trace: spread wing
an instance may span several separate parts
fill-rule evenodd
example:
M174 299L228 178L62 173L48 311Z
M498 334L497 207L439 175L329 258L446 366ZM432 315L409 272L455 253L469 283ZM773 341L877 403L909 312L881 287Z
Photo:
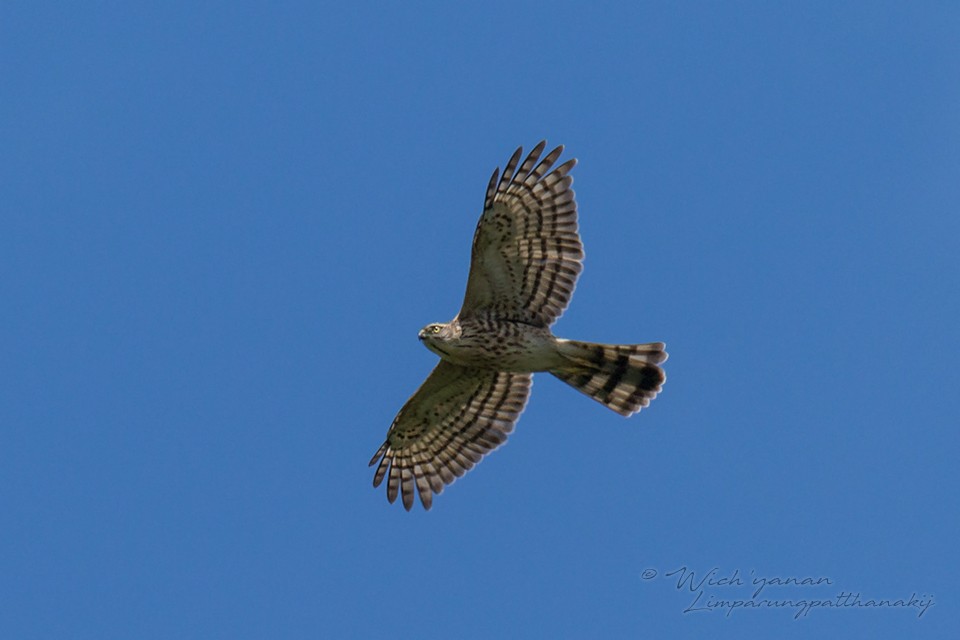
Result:
M405 509L409 511L413 506L415 486L425 510L430 508L433 496L474 466L484 455L504 442L525 406L531 385L531 375L463 367L441 360L430 375L399 412L388 432L387 439L371 460L370 465L378 464L373 483L376 488L387 478L387 497L392 504L400 492Z
M577 224L577 210L570 172L577 162L574 158L551 170L564 148L560 145L537 163L546 144L544 140L534 148L515 172L523 151L521 147L513 154L498 181L498 170L494 171L487 189L483 213L478 224L473 241L471 264L464 303L459 315L460 319L485 315L524 322L538 326L549 326L561 315L569 302L582 267L583 251Z

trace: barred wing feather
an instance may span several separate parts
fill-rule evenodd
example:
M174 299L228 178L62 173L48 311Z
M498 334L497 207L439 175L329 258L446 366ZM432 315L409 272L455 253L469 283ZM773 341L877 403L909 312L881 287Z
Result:
M470 271L464 302L459 315L460 320L487 314L500 319L521 321L537 326L549 326L562 314L569 302L582 267L583 251L577 224L577 209L570 171L577 163L574 158L551 170L564 149L560 145L539 160L546 144L544 140L534 148L518 168L523 148L517 148L498 180L498 170L494 171L487 189L483 211L474 236Z
M376 488L387 478L387 498L392 504L400 494L405 509L409 511L413 505L415 488L425 509L431 508L433 494L440 494L444 487L469 470L487 453L504 442L525 407L531 384L531 374L493 371L463 367L442 360L399 412L387 434L387 439L371 460L370 466L378 464L373 483Z

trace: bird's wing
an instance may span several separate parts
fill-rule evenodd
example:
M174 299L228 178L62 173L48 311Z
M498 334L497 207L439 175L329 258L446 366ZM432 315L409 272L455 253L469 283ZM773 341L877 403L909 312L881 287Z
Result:
M524 322L538 326L549 326L561 315L569 302L582 267L583 251L578 231L576 202L569 171L577 164L574 158L551 170L564 148L558 146L537 163L545 146L545 140L536 146L517 169L523 147L516 150L498 180L499 170L495 170L487 188L483 213L479 221L473 241L471 264L464 302L459 317L463 319L488 314L498 318Z
M504 442L525 406L531 384L531 375L463 367L441 360L430 375L399 412L389 430L386 441L372 458L370 466L378 463L373 483L376 488L387 477L387 497L392 504L400 493L405 510L413 506L415 486L425 510L432 505L432 496L470 469L487 453Z

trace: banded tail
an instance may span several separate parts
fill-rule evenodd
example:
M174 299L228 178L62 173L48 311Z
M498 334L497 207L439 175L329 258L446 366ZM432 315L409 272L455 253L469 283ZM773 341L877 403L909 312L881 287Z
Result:
M590 397L624 416L630 416L649 404L659 392L666 379L664 371L658 365L667 360L668 355L664 350L666 344L658 342L634 345L605 345L558 339L557 346L560 353L570 364L550 371L553 375Z

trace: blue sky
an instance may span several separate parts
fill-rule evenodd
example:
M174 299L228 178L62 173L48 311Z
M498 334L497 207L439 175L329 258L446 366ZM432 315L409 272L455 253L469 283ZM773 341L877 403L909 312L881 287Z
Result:
M960 9L950 3L484 3L468 8L436 3L102 3L68 7L60 3L6 3L0 11L0 513L0 636L5 638L528 637L949 637L960 625L957 614L960 297ZM367 465L396 412L437 360L415 338L421 325L452 318L462 299L472 234L491 170L544 137L581 161L574 173L587 261L571 307L554 328L559 336L595 341L668 343L667 385L651 407L627 421L545 375L537 375L530 403L509 442L437 498L430 513L390 506ZM693 610L720 600L831 600L857 593L862 605L827 609ZM866 601L915 596L932 607L865 606ZM754 598L758 578L809 581L768 585ZM713 583L680 582L682 567Z

